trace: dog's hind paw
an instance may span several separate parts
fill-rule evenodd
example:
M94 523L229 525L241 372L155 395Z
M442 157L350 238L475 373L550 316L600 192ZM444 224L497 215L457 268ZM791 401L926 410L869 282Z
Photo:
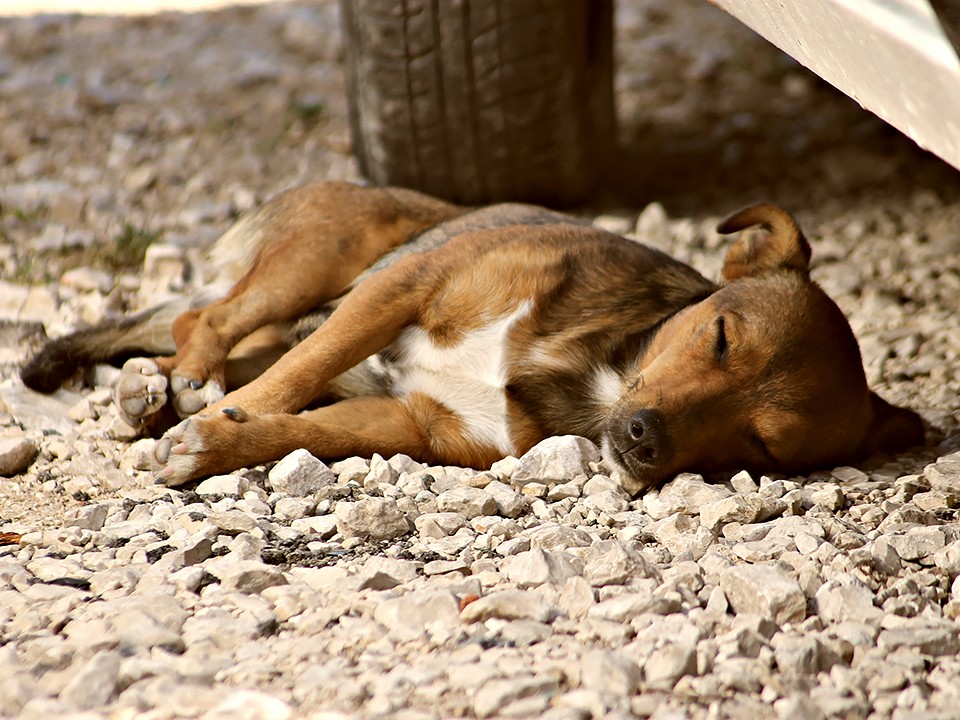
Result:
M167 403L168 380L157 363L149 358L132 358L124 364L115 389L115 404L124 420L134 427L141 427Z
M175 372L171 376L171 389L174 396L173 405L179 417L186 418L191 416L222 399L224 394L223 384L211 378L204 382L180 375Z

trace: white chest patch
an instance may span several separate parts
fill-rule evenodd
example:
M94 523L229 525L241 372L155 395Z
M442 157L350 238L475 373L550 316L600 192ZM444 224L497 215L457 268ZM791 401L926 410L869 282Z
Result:
M507 426L505 386L508 379L505 366L508 336L514 324L529 313L534 303L528 299L511 313L493 320L479 329L467 333L462 342L451 348L436 347L425 330L417 326L406 328L394 344L399 359L392 367L394 393L400 395L422 392L458 415L466 426L467 435L473 440L490 445L505 453L514 451Z
M622 395L622 381L619 375L610 367L603 367L597 370L592 380L592 386L594 398L599 405L604 408L609 408L616 404L620 399Z

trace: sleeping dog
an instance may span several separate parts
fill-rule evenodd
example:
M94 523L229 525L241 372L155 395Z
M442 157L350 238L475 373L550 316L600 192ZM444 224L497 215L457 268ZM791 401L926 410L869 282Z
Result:
M485 467L508 454L518 456L547 436L573 433L594 440L630 494L656 486L680 471L707 473L736 470L793 473L855 462L880 451L893 453L924 442L922 420L913 412L890 405L868 389L856 338L840 310L809 277L810 247L791 217L776 205L753 205L720 223L720 233L742 232L727 252L719 285L659 251L542 208L507 203L472 211L408 190L328 182L287 191L238 221L211 249L231 285L221 298L200 307L164 306L52 341L21 370L26 385L49 392L85 363L139 354L125 363L116 390L116 405L128 421L162 437L155 447L159 481L171 486L279 458L300 447L321 458L403 453L426 463Z

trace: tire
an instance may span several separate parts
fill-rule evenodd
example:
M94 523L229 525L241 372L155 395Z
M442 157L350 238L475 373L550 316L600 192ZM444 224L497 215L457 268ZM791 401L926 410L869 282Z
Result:
M375 183L401 185L460 203L477 204L509 199L564 206L582 199L596 182L614 138L613 75L613 0L340 0L346 48L347 85L352 136L361 172Z

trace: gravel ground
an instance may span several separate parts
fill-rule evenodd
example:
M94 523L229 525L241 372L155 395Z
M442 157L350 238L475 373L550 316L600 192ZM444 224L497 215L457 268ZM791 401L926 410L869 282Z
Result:
M49 398L26 392L15 378L16 364L42 339L204 284L203 250L238 212L291 185L323 178L357 179L349 151L335 5L324 0L184 16L0 19L0 477L0 583L0 716L247 719L343 715L360 717L737 718L955 718L960 697L960 431L960 350L955 313L960 301L960 174L932 158L703 1L620 0L618 96L625 149L588 215L607 228L633 233L715 275L724 249L710 228L720 215L757 198L781 202L797 214L814 246L815 275L852 318L872 383L886 398L918 409L930 424L930 447L870 467L833 469L802 478L735 477L724 485L686 474L639 500L623 496L585 440L559 437L485 472L424 467L406 457L350 459L328 467L305 453L178 491L156 487L143 469L153 440L133 441L113 419L109 387L117 371L103 366Z

